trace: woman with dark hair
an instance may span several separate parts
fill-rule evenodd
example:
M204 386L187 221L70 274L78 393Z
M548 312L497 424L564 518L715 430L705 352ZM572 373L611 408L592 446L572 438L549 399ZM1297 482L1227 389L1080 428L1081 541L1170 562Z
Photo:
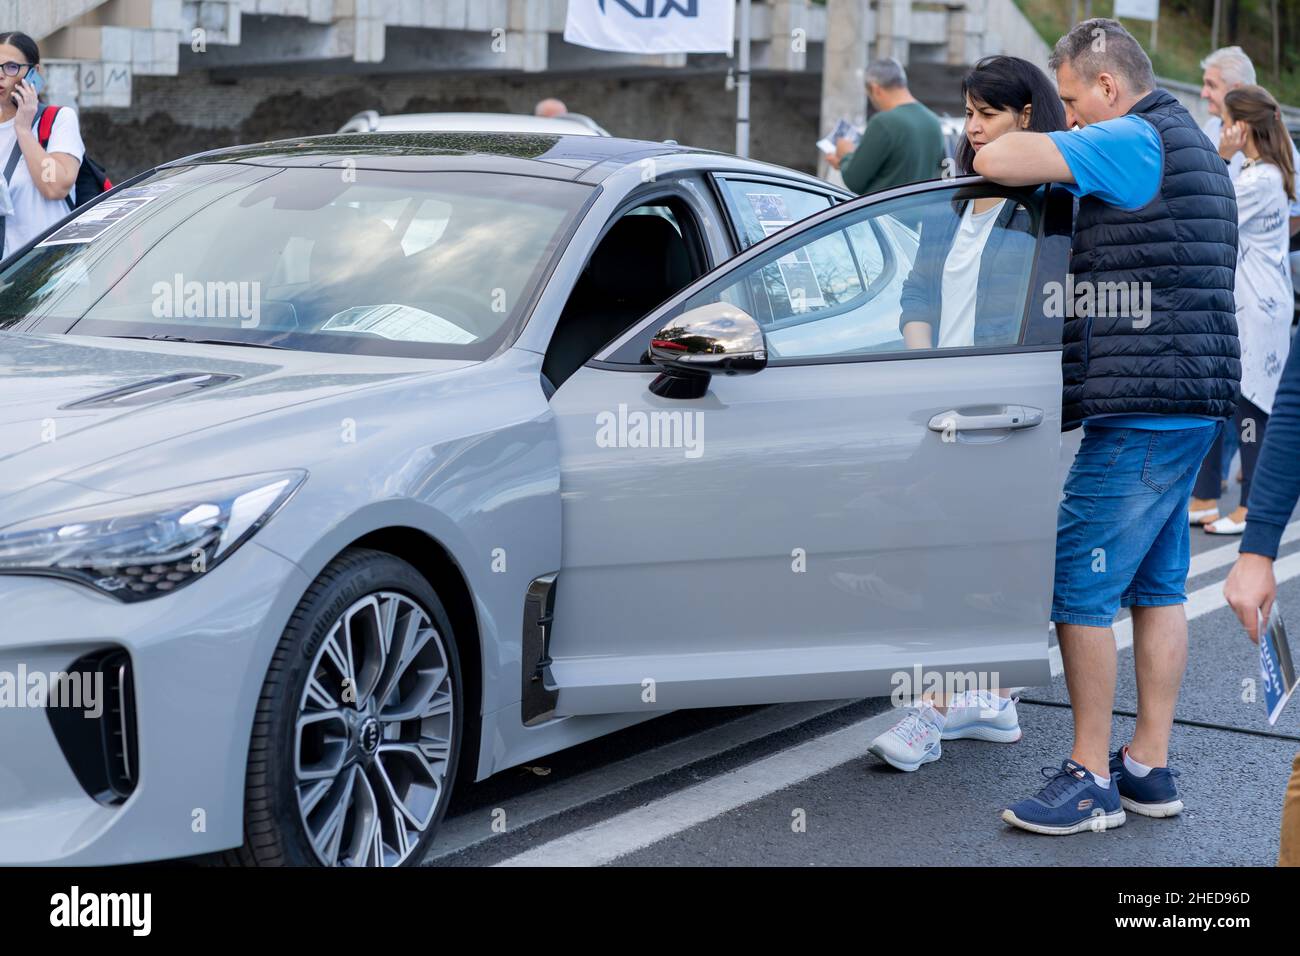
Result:
M1291 345L1291 324L1294 300L1289 262L1289 208L1296 195L1296 179L1291 142L1275 99L1260 86L1244 86L1228 91L1223 102L1224 124L1218 153L1227 161L1240 150L1246 158L1234 182L1238 215L1238 253L1235 284L1236 315L1241 349L1241 393L1233 425L1240 438L1242 483L1239 505L1231 512L1220 517L1216 501L1220 491L1221 449L1213 446L1202 465L1188 510L1193 524L1199 519L1206 533L1240 535L1245 531L1248 500L1256 463L1279 382Z
M1064 108L1054 86L1046 74L1035 65L1018 57L996 55L982 59L964 76L961 89L967 123L966 136L957 149L956 164L960 175L972 174L975 154L984 145L1013 129L1046 132L1066 129Z
M962 200L925 218L913 267L902 292L900 326L908 348L956 348L1014 343L1018 338L1029 266L1036 245L1027 209L1013 201L993 197ZM1007 55L983 58L965 77L961 86L966 108L965 138L956 157L959 174L970 174L975 154L987 144L1013 129L1046 132L1066 129L1064 108L1047 76L1030 62ZM873 741L869 750L898 770L912 771L941 756L941 741L966 738L1008 743L1021 739L1015 703L1007 689L972 689L946 699L941 696L926 700L918 711L909 713Z
M71 108L60 108L55 116L47 146L42 146L36 125L40 110L39 95L45 81L39 69L40 55L36 42L22 32L0 32L0 164L4 164L2 188L7 189L9 202L3 204L6 213L0 225L3 230L3 254L5 258L69 213L69 197L74 187L84 153L77 116Z
M1020 311L1016 306L1023 298L1024 257L1033 257L1034 241L1027 211L1016 203L997 198L983 198L959 203L950 215L927 216L912 272L902 292L901 331L907 348L945 348L1002 345L1013 343L1019 333ZM1013 130L1048 132L1066 129L1064 109L1049 78L1034 64L1016 57L999 55L982 58L964 77L961 88L966 113L965 135L956 153L957 174L970 175L976 153L988 143Z

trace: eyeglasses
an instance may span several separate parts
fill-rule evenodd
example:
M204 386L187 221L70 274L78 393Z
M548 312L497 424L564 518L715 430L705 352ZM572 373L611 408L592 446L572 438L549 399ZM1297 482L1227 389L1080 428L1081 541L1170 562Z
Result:
M18 76L20 70L24 67L29 67L32 65L25 63L20 63L11 61L0 64L0 69L6 75L12 77Z

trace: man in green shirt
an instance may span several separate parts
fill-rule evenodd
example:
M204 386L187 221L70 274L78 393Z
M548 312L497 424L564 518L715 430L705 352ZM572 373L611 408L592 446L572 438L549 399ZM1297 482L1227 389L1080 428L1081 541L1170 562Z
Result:
M870 63L865 72L868 97L876 114L871 118L857 148L848 138L841 138L837 144L837 154L828 158L829 165L840 170L845 186L859 194L878 191L901 185L941 177L945 155L944 139L940 122L936 115L913 97L908 88L905 70L896 59L883 58Z

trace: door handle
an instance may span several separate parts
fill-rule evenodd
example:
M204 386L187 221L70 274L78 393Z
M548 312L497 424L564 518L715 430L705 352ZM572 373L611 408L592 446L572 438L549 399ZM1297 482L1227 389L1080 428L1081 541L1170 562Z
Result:
M928 428L935 432L996 430L1001 429L1018 430L1037 426L1042 423L1044 416L1043 410L1032 406L1008 405L998 412L978 414L967 414L955 409L936 414L928 421Z

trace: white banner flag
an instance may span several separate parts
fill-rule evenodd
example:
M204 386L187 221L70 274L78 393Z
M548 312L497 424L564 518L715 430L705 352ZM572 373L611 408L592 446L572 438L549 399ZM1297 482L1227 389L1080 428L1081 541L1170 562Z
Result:
M1147 21L1158 21L1159 0L1115 0L1114 9L1114 17L1119 18L1137 19Z
M730 53L733 45L734 0L569 0L564 38L566 42L606 51L653 54L670 53Z

